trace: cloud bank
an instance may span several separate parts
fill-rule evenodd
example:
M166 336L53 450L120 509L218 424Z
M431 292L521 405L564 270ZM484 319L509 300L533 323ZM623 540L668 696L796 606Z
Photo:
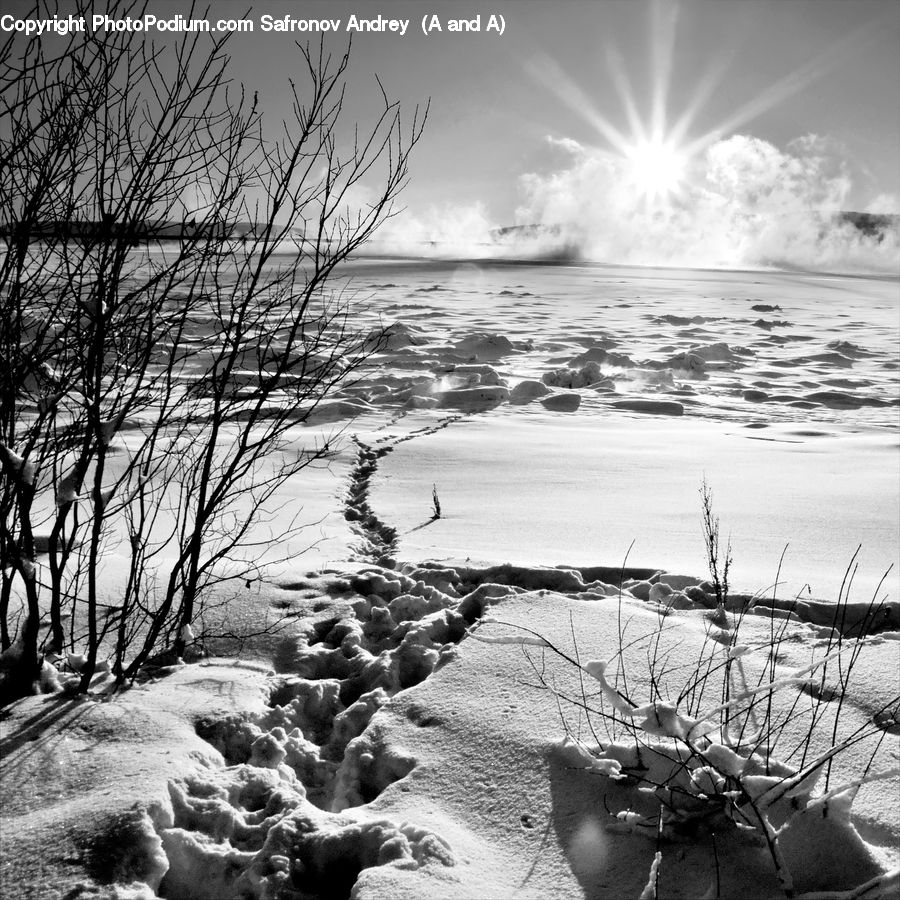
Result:
M884 232L867 233L838 215L846 206L851 184L848 164L829 140L811 135L795 140L784 151L756 137L738 135L714 143L691 161L681 189L663 202L650 203L636 191L628 176L626 159L584 147L573 140L549 139L563 157L560 167L547 174L528 174L520 179L524 200L516 215L518 223L543 225L541 241L547 246L557 241L578 258L614 263L737 268L793 268L853 272L900 273L900 236L896 222ZM896 205L896 198L883 197L885 205Z
M551 159L546 171L519 177L521 200L513 221L493 221L484 203L451 203L390 218L367 247L367 253L436 258L547 258L631 265L750 269L788 269L900 276L900 200L884 193L858 212L870 214L868 221L846 216L851 188L851 168L839 145L813 134L793 141L783 150L757 137L737 135L715 142L688 161L680 188L664 199L649 200L635 186L625 157L587 147L571 139L547 138Z

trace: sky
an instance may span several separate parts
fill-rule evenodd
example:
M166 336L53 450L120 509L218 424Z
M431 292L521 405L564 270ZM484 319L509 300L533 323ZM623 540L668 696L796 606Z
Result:
M636 262L732 265L780 262L827 268L833 265L893 272L900 268L898 243L861 249L854 234L822 236L808 209L900 213L900 3L890 0L505 0L430 3L398 2L260 4L254 12L307 18L363 16L409 19L407 33L363 33L353 37L348 115L364 122L375 100L373 73L406 110L430 101L429 124L412 160L405 217L388 231L393 240L437 240L466 253L466 242L484 243L496 226L537 223L557 228L588 257ZM235 68L277 107L279 76L290 70L291 36L256 33L233 41ZM480 32L449 32L450 19L480 17ZM421 23L425 13L438 15L443 31L423 34ZM486 30L491 15L503 16L504 33Z
M642 122L651 121L654 77L670 44L671 61L665 82L667 118L672 122L691 105L707 78L713 82L686 135L694 138L725 126L722 135L748 134L784 149L790 141L812 133L835 143L851 171L850 208L865 209L880 198L900 197L900 3L889 0L688 0L679 3L633 0L518 0L514 2L361 2L257 3L253 13L312 18L386 17L411 20L407 34L373 33L355 35L351 64L352 110L362 117L373 96L366 83L377 73L390 94L408 107L431 100L430 122L415 159L407 203L417 210L430 204L482 202L498 222L509 222L521 200L520 175L549 171L558 160L547 138L571 139L588 146L609 147L591 119L595 113L629 135L628 119L610 60L618 57ZM279 80L291 69L292 35L238 35L231 44L237 71L278 106ZM448 33L450 18L471 18L481 14L481 33ZM446 30L424 36L420 21L425 11L438 14ZM490 14L504 16L504 34L485 31ZM730 122L733 112L749 105L744 121ZM214 9L240 9L239 4L219 3Z
M327 35L328 47L345 47L349 17L410 20L406 32L356 33L353 38L345 115L349 122L371 123L379 98L375 75L410 117L416 105L430 104L428 125L412 159L403 220L391 224L412 239L450 240L454 234L482 239L498 226L537 223L576 230L579 243L589 235L600 255L631 254L636 262L679 230L693 246L715 244L719 235L763 258L785 244L795 247L800 264L835 248L810 250L810 242L821 242L801 216L806 209L900 213L900 0L433 0L337 0L305 2L258 1L249 8L242 0L218 0L208 15L252 19L255 32L233 35L229 45L234 78L259 94L265 115L276 121L289 114L288 79L300 71L296 42L307 34L262 31L262 16L341 20L339 33ZM150 0L150 9L164 16L191 14L189 2ZM451 33L450 20L480 18L480 32ZM422 19L436 14L443 30L423 34ZM618 238L607 226L610 216L629 225ZM776 219L793 222L789 236L769 226ZM487 30L491 16L503 17L503 34ZM684 247L670 247L674 260Z

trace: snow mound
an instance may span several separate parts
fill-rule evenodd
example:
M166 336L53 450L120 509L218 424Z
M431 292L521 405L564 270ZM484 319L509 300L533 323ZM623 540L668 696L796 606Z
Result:
M456 352L465 356L479 361L499 359L515 351L514 344L504 334L476 332L460 340L453 346Z

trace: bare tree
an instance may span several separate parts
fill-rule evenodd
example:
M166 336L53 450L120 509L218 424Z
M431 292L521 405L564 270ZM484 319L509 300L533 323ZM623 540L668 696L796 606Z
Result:
M0 218L3 246L0 256L0 639L3 647L4 701L28 692L39 677L42 651L83 651L80 688L87 690L102 652L109 651L117 679L131 678L161 648L183 653L207 591L218 580L253 565L239 551L287 478L334 451L330 441L288 454L289 433L356 373L378 345L351 325L351 297L331 289L334 271L392 214L426 116L417 109L407 127L385 91L371 127L341 151L338 141L350 55L297 45L302 82L290 82L293 115L272 134L265 126L259 101L228 81L228 37L197 33L160 47L139 32L86 33L52 44L11 34L0 47ZM128 557L127 580L113 603L102 593L103 561L113 547ZM108 14L140 17L143 7L125 3ZM362 192L369 201L349 205Z

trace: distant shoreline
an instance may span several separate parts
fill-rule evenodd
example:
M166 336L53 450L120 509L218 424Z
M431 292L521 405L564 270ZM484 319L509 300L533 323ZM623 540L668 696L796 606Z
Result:
M853 272L780 267L758 268L664 265L653 265L624 262L611 262L583 259L563 260L538 257L501 257L445 256L437 257L387 253L381 254L369 252L350 256L348 261L362 264L369 262L418 265L439 267L465 264L504 267L524 267L621 269L669 272L673 271L694 272L776 275L782 274L824 277L867 279L887 282L900 281L900 271L896 274Z
M377 250L378 240L374 239L348 259L357 262L370 262L457 264L591 268L623 268L656 271L763 273L773 274L784 273L813 276L859 278L893 281L900 279L900 268L891 272L819 270L784 264L753 267L633 263L585 258L572 246L548 247L529 255L516 245L516 236L521 236L525 241L561 237L560 226L522 225L493 229L490 234L496 243L478 242L473 249L484 248L485 255L441 254L442 241L420 241L423 253L407 247L405 253L389 248ZM110 222L47 222L31 226L28 232L29 242L54 241L125 241L133 246L167 245L183 241L222 237L214 228L193 222L179 223L168 222L137 224ZM839 224L850 223L866 237L878 236L879 244L890 228L900 230L900 215L842 212L834 217ZM253 223L241 222L228 227L224 238L240 242L251 242L257 238ZM0 240L14 238L20 230L20 225L0 224ZM515 253L520 255L490 255L490 250Z

